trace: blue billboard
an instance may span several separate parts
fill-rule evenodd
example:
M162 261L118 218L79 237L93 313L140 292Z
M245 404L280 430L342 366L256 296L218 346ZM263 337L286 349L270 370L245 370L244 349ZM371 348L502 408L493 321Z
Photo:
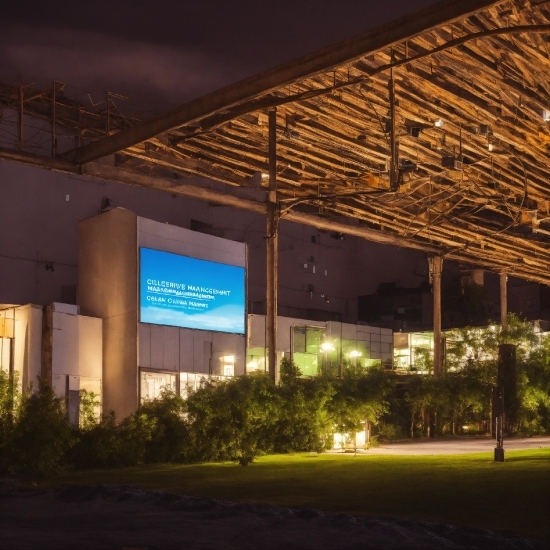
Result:
M245 268L203 260L147 248L140 248L140 321L146 323L175 326L187 328L241 334L245 334Z

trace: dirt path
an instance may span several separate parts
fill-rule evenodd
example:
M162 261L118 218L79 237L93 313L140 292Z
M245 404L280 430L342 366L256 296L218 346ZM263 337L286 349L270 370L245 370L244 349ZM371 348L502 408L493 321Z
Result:
M113 485L72 487L46 492L25 492L5 489L0 492L0 546L3 550L22 549L169 549L174 548L197 549L319 549L383 549L387 548L458 549L462 548L499 549L541 549L547 546L507 534L490 532L486 530L414 521L379 519L326 514L312 509L288 509L276 506L221 502L212 499L192 498L168 493L140 490L134 487Z

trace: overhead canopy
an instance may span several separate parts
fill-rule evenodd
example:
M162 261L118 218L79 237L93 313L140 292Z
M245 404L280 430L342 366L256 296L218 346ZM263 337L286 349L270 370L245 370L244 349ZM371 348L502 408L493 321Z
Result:
M82 166L113 153L123 153L126 169L148 166L179 173L200 175L240 187L266 186L268 170L267 110L277 107L277 165L278 199L283 220L316 216L326 224L333 218L350 218L356 234L379 235L377 240L417 248L496 271L501 271L550 284L550 1L444 0L422 11L199 98L169 112L95 140L62 155L65 160ZM179 191L176 180L169 192ZM393 87L395 102L389 104Z

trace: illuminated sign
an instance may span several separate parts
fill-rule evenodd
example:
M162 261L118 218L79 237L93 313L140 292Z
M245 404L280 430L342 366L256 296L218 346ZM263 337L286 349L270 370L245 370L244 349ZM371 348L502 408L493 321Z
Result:
M140 321L145 323L241 334L245 334L245 268L213 262L146 248L140 248Z

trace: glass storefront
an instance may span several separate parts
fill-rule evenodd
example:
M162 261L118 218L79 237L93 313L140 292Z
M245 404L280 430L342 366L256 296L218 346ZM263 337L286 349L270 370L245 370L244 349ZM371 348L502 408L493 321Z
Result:
M324 374L335 376L341 373L342 368L349 367L361 367L366 368L382 364L380 359L370 359L370 341L355 338L351 339L342 338L340 334L329 334L324 327L293 326L292 331L292 358L304 376L313 376Z
M291 333L292 359L304 376L315 376L321 373L325 365L324 361L326 353L322 351L321 347L324 342L325 329L318 327L294 326Z
M267 373L268 371L268 361L266 355L266 349L263 347L256 347L254 348L248 348L246 358L246 373L262 372Z
M140 389L142 402L160 397L165 389L180 394L182 398L187 398L189 394L199 389L204 383L216 381L227 380L233 377L232 375L214 375L210 374L185 372L173 373L141 371L141 380Z
M175 392L177 391L176 382L176 374L141 371L140 390L141 401L151 400L160 397L163 391L166 390Z
M396 370L409 371L421 373L428 372L429 364L433 357L433 351L434 343L433 332L423 332L421 333L396 333L394 336L394 367Z

